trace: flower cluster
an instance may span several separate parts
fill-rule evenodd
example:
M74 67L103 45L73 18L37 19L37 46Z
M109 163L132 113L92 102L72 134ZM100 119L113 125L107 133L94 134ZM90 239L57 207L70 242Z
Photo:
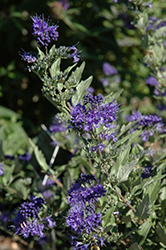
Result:
M155 77L150 76L150 78L149 76L146 80L146 83L149 85L154 86L154 88L153 92L155 96L166 96L166 91L160 87L162 86ZM162 72L162 69L161 70Z
M150 16L148 22L148 26L146 27L146 31L150 30L155 31L158 29L166 26L166 22L164 19L164 21L159 19L159 18L154 17L156 16Z
M77 43L76 45L74 45L70 47L70 51L74 51L73 52L70 56L69 54L69 58L73 58L73 62L75 63L79 61L80 55L77 54L80 52L76 47Z
M44 15L40 16L36 16L38 15L31 17L33 21L32 30L32 34L36 36L36 39L40 45L44 46L48 46L49 43L51 43L51 41L57 41L58 36L59 36L57 31L58 25L50 25L49 22L49 18L47 21L44 19Z
M23 161L29 162L31 160L32 156L26 151L23 155L18 155L18 158Z
M149 164L145 167L143 174L142 172L141 176L143 179L148 178L150 177L152 173L152 169L153 165Z
M111 81L112 83L112 81L117 83L117 85L120 81L120 77L118 75L118 70L113 66L107 62L106 62L104 63L103 64L103 72L105 75L105 77L101 78L100 81L104 87L108 87L110 83Z
M20 55L22 59L23 60L28 63L33 63L37 60L36 57L31 54L30 53L23 50L24 51L20 52L19 56Z
M143 115L138 111L133 111L131 116L127 116L126 119L128 122L133 121L137 121L137 124L136 122L134 130L137 129L143 128L144 130L141 134L142 139L143 141L147 141L149 136L152 136L154 133L154 131L159 132L157 131L162 132L164 128L163 129L164 125L162 121L162 118L156 115ZM156 128L155 129L151 129L155 126L156 124Z
M50 132L53 132L51 133L56 134L58 132L62 132L66 130L65 123L64 122L60 122L59 118L55 115L54 117L54 121L53 122L50 126L49 128Z
M80 52L76 47L77 44L69 47L62 46L58 48L55 47L53 52L51 52L51 56L48 51L48 46L51 42L56 41L57 41L59 35L57 31L58 25L56 25L50 24L50 22L49 18L45 21L44 15L40 16L36 15L32 17L31 18L33 22L32 27L32 33L36 38L36 39L40 45L44 46L46 51L46 55L41 60L40 55L36 56L35 56L30 53L23 50L20 54L21 58L26 62L32 65L27 67L27 70L31 71L32 70L34 71L39 69L42 65L43 68L43 62L44 60L44 65L49 63L49 60L55 60L55 59L60 57L64 59L73 58L73 62L75 63L79 61L80 57L79 52Z
M117 117L117 112L119 109L119 105L113 101L109 103L105 104L103 96L100 94L96 95L98 96L93 96L89 93L84 96L83 101L83 105L79 104L78 104L71 110L71 114L72 118L71 119L71 123L75 128L88 132L92 131L96 128L98 128L102 125L109 129L113 127L113 122L116 121Z
M113 66L106 62L103 64L103 72L106 73L104 74L108 76L111 75L116 75L118 73L117 69Z
M160 86L160 85L156 78L151 76L150 76L146 79L146 83L149 85L154 86Z
M75 231L76 235L76 236L71 235L71 240L75 250L78 249L83 249L85 248L80 248L80 244L78 244L77 238L80 234L85 233L89 234L94 231L97 227L100 231L101 227L101 215L100 213L96 213L96 208L94 203L98 201L98 198L104 196L106 191L103 187L103 186L99 184L93 185L93 181L96 181L96 178L92 175L86 175L85 173L80 175L79 179L72 185L70 190L68 190L68 202L71 206L70 210L66 219L66 223L69 228L71 231ZM81 247L83 247L82 244Z
M15 229L15 234L23 235L26 238L30 236L30 235L35 236L39 236L40 238L44 237L44 235L43 231L45 227L44 223L41 220L39 214L42 210L45 203L45 200L42 198L35 198L34 196L32 197L31 198L31 202L25 202L22 204L21 204L16 216L14 220L13 221L15 225L13 226ZM43 221L47 222L49 227L53 227L55 224L56 223L52 221L51 217L48 217Z

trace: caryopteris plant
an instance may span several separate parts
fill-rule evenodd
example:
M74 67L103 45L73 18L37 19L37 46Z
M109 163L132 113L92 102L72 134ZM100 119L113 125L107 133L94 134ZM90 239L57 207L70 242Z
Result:
M30 142L41 170L38 177L47 177L44 185L51 194L47 195L39 189L34 189L28 202L24 202L20 205L13 223L15 234L23 235L25 238L30 237L42 238L49 235L49 227L58 234L61 230L65 235L66 244L70 243L70 249L89 249L93 250L104 249L128 249L132 250L147 249L165 249L166 245L165 219L166 197L165 173L166 159L163 148L158 152L152 149L151 145L157 140L161 140L162 148L165 135L165 127L164 122L160 116L156 114L143 115L138 111L133 111L132 115L127 117L127 123L122 125L120 117L123 111L122 105L118 101L118 97L122 94L122 90L115 93L110 93L106 96L99 94L94 96L87 91L92 81L92 76L85 80L81 79L85 64L81 60L80 52L74 44L69 47L61 46L57 48L56 43L58 39L58 25L52 24L50 20L36 14L32 19L32 33L35 37L39 46L33 55L24 51L20 53L21 57L27 64L27 70L38 75L42 82L42 93L59 111L50 129L53 137L56 154L59 146L72 154L68 161L60 166L53 166L47 163L43 154L32 140ZM146 81L162 92L165 84L161 79L165 71L162 67L165 59L162 54L166 52L162 43L161 31L159 32L161 22L147 16L149 4L133 0L130 7L137 13L137 21L136 26L142 30L147 48L147 53L144 59L153 71L153 76ZM70 64L65 70L62 66L63 60L68 60ZM1 175L3 175L4 167L1 163ZM161 46L163 53L156 54ZM153 26L147 27L142 26L149 23ZM54 183L45 185L49 180ZM108 71L113 69L106 65ZM143 13L140 12L143 7Z

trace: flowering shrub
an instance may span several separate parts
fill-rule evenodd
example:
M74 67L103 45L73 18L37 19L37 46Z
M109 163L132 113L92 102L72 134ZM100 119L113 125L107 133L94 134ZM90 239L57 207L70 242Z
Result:
M59 245L73 249L131 249L161 249L166 246L165 233L165 166L166 161L164 144L165 136L165 128L164 119L155 114L142 114L134 109L131 115L127 114L127 122L123 120L123 103L118 101L123 92L118 85L116 93L109 93L111 81L117 84L121 81L118 70L108 62L103 63L103 71L104 77L99 77L107 96L100 93L93 95L94 91L90 86L93 77L82 80L82 76L85 66L76 44L69 46L57 46L58 36L58 25L54 25L51 20L36 14L32 19L32 33L35 37L39 46L34 54L23 50L20 54L22 60L27 63L27 70L36 74L42 82L42 94L55 106L58 111L49 130L43 125L42 130L50 140L45 149L52 144L50 158L46 152L41 152L40 143L41 137L28 140L17 120L12 125L20 129L17 137L21 135L21 146L24 150L10 155L10 144L8 138L5 148L1 147L0 180L1 190L5 207L11 199L18 210L12 212L11 218L2 222L9 222L8 228L18 234L29 240L31 245L51 235L52 239L55 232L61 241ZM150 87L154 87L158 94L154 96L165 103L165 72L164 41L165 23L147 16L152 3L134 0L128 2L129 9L135 18L132 23L142 32L142 45L145 50L144 63L150 68L152 75L145 80ZM59 150L64 154L64 159L58 159ZM63 62L68 59L69 65L64 69ZM157 143L159 150L155 149L154 144ZM1 218L5 209L1 208ZM116 4L121 4L120 1L112 1ZM2 126L5 132L2 136L6 136L7 132ZM53 243L58 245L58 240Z

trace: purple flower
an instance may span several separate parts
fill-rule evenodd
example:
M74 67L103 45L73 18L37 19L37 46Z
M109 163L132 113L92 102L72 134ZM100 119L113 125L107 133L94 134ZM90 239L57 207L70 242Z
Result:
M103 65L103 73L104 71L105 75L110 76L110 75L114 75L118 74L118 73L117 69L113 66L112 67L109 63L105 62Z
M71 207L67 217L66 219L66 223L69 228L71 231L75 231L76 236L74 235L70 235L71 237L71 244L76 247L73 249L85 249L81 247L82 243L77 241L76 238L83 232L89 234L95 230L93 229L99 228L100 230L101 226L101 214L96 212L96 209L94 204L98 199L100 197L104 196L106 192L102 185L98 184L94 185L93 182L97 179L92 175L86 175L86 173L82 173L76 182L72 184L71 188L68 191L68 202Z
M23 49L23 52L19 54L21 56L22 60L26 61L28 63L34 63L36 61L36 57L34 56L28 52L25 52Z
M58 36L59 36L57 31L58 25L51 25L48 18L47 20L44 19L44 15L40 16L37 16L37 13L36 16L31 17L33 22L32 29L32 34L36 36L36 39L40 45L47 46L52 42L50 41L57 41Z
M109 85L109 80L107 78L104 78L100 79L100 81L104 87L108 87Z
M0 175L1 177L4 173L4 168L1 162L0 165Z
M53 194L50 190L45 190L40 192L42 193L42 194L45 199L49 199L53 198L54 195Z
M49 224L48 226L51 228L55 226L56 224L52 219L51 217L47 217L46 220Z
M50 187L54 185L55 183L55 181L53 179L49 178L48 178L46 182L45 186Z
M102 143L99 143L99 144L91 148L92 153L93 152L98 150L99 149L101 151L103 151L105 147L106 146Z
M156 16L150 16L148 21L148 25L146 29L147 31L150 30L155 31L160 28L163 27L165 27L166 25L166 20L163 20L165 21L159 19L159 18L154 17ZM153 5L150 3L148 3L147 6L151 8Z
M147 84L153 86L159 86L160 85L156 78L151 76L147 78L146 81Z
M45 228L44 221L47 222L49 227L54 225L54 223L50 217L47 217L43 222L43 219L41 223L40 219L39 214L43 208L44 203L45 205L45 201L43 198L39 197L40 198L35 198L35 196L32 196L30 202L25 202L20 205L19 209L15 218L13 221L14 223L13 227L15 228L15 234L23 235L26 238L30 236L30 235L34 236L38 236L41 238L45 236L43 232L44 228Z
M66 130L65 123L64 122L60 122L59 118L57 118L56 114L54 117L54 121L53 122L50 126L49 129L52 133L56 134L58 132L62 132Z
M69 2L67 1L69 0L63 0L58 2L62 3L61 4L63 8L63 10L67 10L70 6Z
M147 6L151 8L153 7L153 5L150 1L148 4L147 2Z
M148 178L151 176L152 172L153 165L149 164L145 167L143 174L142 172L141 176L143 179Z
M32 156L26 151L23 155L18 155L18 158L23 161L29 162L31 160Z
M147 141L149 136L152 136L155 130L157 133L158 131L162 132L163 130L164 125L162 121L162 118L156 115L143 115L138 111L133 111L131 116L127 116L126 119L126 120L130 122L131 121L137 121L133 128L133 131L137 129L142 128L144 130L141 134L142 139L143 141ZM155 129L153 128L156 124L157 125Z
M71 111L71 116L72 116L71 120L71 124L78 129L81 130L88 132L88 131L92 131L96 128L98 128L102 125L103 125L107 128L111 128L112 127L112 123L117 119L117 112L119 109L119 105L113 101L107 104L104 104L104 99L102 95L98 94L97 96L93 96L89 93L84 96L83 100L84 104L83 105L79 104L76 105Z
M75 47L78 43L77 44L70 47L70 50L74 50L74 51L69 57L69 58L73 58L73 62L75 63L79 61L80 55L77 54L81 52Z
M86 91L92 94L95 92L95 89L92 87L89 87L85 90L88 90Z

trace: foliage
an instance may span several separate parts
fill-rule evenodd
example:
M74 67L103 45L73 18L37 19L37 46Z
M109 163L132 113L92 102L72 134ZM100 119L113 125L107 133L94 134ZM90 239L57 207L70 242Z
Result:
M2 94L8 93L8 101L12 95L10 103L5 102L3 97L4 107L0 106L0 183L1 191L0 200L1 232L12 235L14 233L25 237L24 242L17 238L31 249L41 248L51 250L53 245L58 249L150 249L162 249L166 248L165 235L165 212L166 197L165 178L166 174L165 135L166 131L164 114L165 104L165 22L155 0L153 8L147 1L95 1L91 3L87 1L70 1L50 2L47 7L53 13L53 18L63 20L57 24L46 18L47 11L40 9L45 14L32 16L33 28L32 32L37 39L37 44L34 39L27 52L19 49L21 58L27 65L26 72L22 71L23 63L19 63L22 73L15 66L17 60L12 63L4 58L5 68L1 67L3 83L2 88ZM32 72L36 74L42 84L41 91L46 100L42 107L38 104L37 110L41 112L42 117L40 121L41 129L35 132L28 127L28 135L23 127L27 128L26 123L20 114L26 112L26 108L22 106L19 111L17 107L15 112L8 108L12 106L16 100L12 92L3 84L11 78L13 83L22 78L21 86L25 86L24 75L32 82L38 80L30 76ZM22 31L31 11L17 12L15 8L3 9ZM48 115L44 118L42 109L49 101L52 106L46 105ZM47 129L52 113L57 113L51 126ZM24 44L24 40L31 38L28 33L29 38L25 34L21 39L20 49ZM6 33L5 24L6 17L2 17L2 28ZM34 115L36 111L32 109L30 104L28 113ZM31 93L24 101L26 107ZM94 80L89 75L94 72ZM70 42L66 41L66 37L71 38ZM85 62L92 67L85 67ZM36 136L29 140L31 134ZM145 101L139 101L143 96ZM161 1L163 7L165 3Z

